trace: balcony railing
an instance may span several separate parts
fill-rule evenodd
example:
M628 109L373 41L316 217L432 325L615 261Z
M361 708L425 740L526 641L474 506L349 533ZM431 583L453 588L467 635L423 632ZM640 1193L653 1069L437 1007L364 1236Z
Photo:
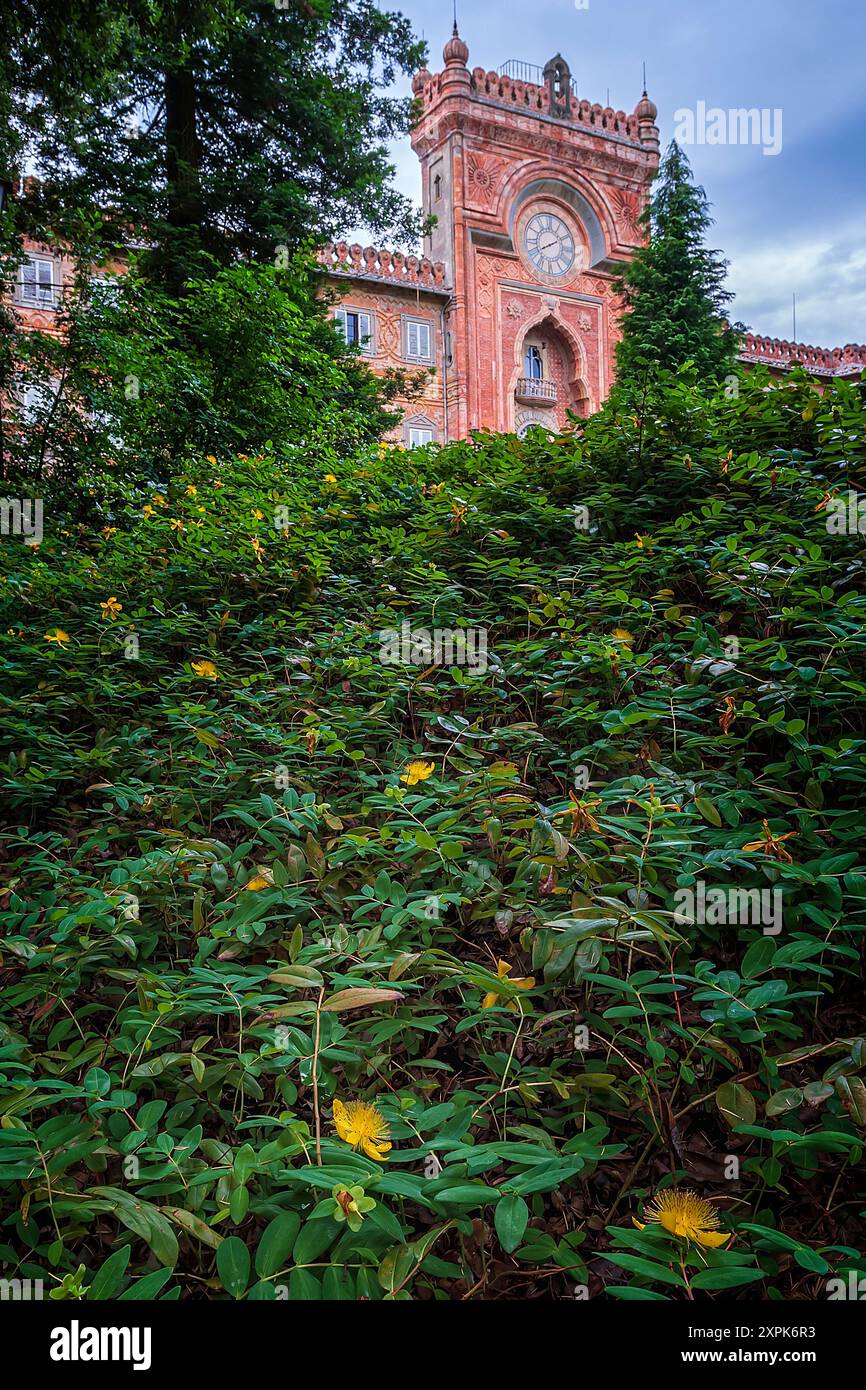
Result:
M555 404L557 400L557 388L555 382L543 379L526 377L518 379L515 394L516 401L531 403Z

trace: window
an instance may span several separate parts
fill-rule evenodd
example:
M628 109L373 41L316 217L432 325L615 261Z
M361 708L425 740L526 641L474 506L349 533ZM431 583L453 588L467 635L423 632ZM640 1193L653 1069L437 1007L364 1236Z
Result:
M59 381L55 379L47 381L21 383L14 389L14 395L17 402L21 421L28 424L34 424L46 417L59 391Z
M434 429L427 427L413 426L408 429L408 441L410 447L422 446L432 443L434 439Z
M439 201L441 197L441 175L435 174L433 181L433 193L434 201Z
M112 307L118 303L120 294L120 283L117 276L109 273L95 273L89 279L89 295L91 303Z
M19 268L18 296L19 302L30 307L43 308L51 308L55 307L54 260L47 258L30 257Z
M359 344L366 355L374 355L375 350L373 340L373 319L371 313L352 308L342 307L335 312L335 320L348 345Z
M543 358L541 348L535 345L530 345L525 349L524 366L524 375L527 379L542 380L544 375L543 366Z
M411 448L432 444L436 441L436 428L434 422L427 415L419 414L407 419L404 423L404 436L406 445Z
M404 318L403 323L403 355L406 360L421 362L433 362L433 343L432 326L429 321L420 319Z

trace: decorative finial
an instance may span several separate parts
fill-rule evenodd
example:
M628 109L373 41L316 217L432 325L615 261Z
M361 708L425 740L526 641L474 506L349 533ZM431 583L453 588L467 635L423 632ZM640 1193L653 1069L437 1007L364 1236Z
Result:
M645 64L645 60L642 65L643 69L643 95L646 96L647 92L646 63Z

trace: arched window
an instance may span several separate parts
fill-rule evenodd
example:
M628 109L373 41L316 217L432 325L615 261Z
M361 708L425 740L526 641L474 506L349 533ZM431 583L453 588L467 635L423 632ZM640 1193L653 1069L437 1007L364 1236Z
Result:
M524 362L524 377L532 380L542 380L544 375L542 350L538 345L530 344L525 347Z

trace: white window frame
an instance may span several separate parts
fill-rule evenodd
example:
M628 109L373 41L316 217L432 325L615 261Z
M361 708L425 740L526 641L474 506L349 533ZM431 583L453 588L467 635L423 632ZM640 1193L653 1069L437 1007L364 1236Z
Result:
M339 306L335 312L334 318L348 346L347 318L349 314L357 315L359 322L359 337L358 341L363 355L370 357L376 356L376 321L375 316L370 310L349 304ZM366 319L368 326L368 333L363 334L362 323Z
M432 365L435 359L434 342L434 326L431 320L423 317L404 315L402 321L402 344L404 360Z
M404 441L407 447L413 448L437 442L437 429L434 421L423 415L415 415L404 421Z
M55 274L57 263L54 258L45 255L29 254L26 260L19 265L16 298L17 303L25 307L37 309L55 309L57 302L57 286L55 280ZM25 279L25 273L28 269L36 272L32 279Z

